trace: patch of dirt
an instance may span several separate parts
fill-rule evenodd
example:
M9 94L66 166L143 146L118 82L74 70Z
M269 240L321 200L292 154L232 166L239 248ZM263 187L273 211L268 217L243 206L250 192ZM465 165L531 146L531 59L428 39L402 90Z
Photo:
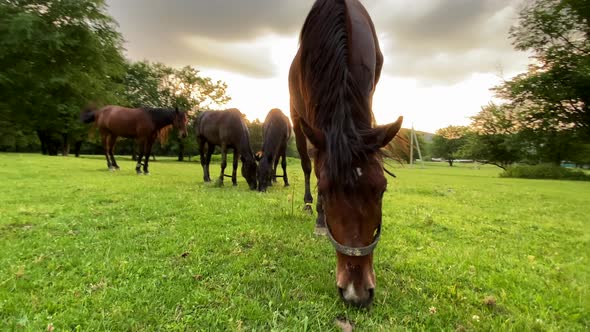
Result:
M354 327L354 326L353 322L352 322L347 319L343 317L338 317L335 319L335 323L340 329L341 327L342 332L352 332Z

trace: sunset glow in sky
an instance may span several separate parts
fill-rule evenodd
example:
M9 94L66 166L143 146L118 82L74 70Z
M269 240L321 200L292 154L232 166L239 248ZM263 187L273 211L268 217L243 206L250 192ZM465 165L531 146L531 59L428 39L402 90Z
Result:
M432 132L441 127L469 123L468 117L476 113L493 98L490 88L515 74L526 70L527 55L513 50L508 39L508 29L514 22L520 5L518 1L500 0L367 0L362 2L373 18L385 58L383 72L374 97L374 113L378 123L392 122L400 115L405 117L404 126ZM263 120L269 110L276 107L289 114L288 69L298 46L298 33L313 1L269 0L218 0L214 1L166 0L108 0L109 11L117 21L126 43L127 54L131 59L157 61L173 66L192 65L214 80L220 79L229 84L228 92L233 100L226 106L238 108L250 118Z

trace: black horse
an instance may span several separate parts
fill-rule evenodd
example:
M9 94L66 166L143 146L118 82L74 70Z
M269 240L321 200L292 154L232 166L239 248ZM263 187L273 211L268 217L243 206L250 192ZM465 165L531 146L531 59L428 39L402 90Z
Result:
M283 169L283 177L285 186L289 186L288 178L286 170L287 165L286 158L286 154L287 144L290 137L292 128L288 117L283 114L281 110L275 108L270 111L265 119L263 127L263 142L262 151L258 152L256 157L259 162L257 174L258 186L258 191L266 191L267 187L271 186L272 182L276 182L276 172L278 164L280 158L282 158L281 165Z
M222 158L221 167L220 184L223 185L224 176L224 171L227 165L227 149L232 148L234 151L232 179L233 186L237 185L237 181L236 172L238 164L238 160L242 160L242 175L246 180L251 190L256 190L256 163L255 158L250 146L249 133L241 112L237 109L229 109L224 111L207 111L203 112L197 117L195 129L196 135L199 145L201 164L203 168L205 182L210 182L209 164L216 145L221 147Z

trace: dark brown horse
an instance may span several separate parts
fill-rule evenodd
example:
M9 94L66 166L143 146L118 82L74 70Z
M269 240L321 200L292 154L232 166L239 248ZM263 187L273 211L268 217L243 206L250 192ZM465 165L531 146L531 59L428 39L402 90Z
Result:
M387 184L384 173L380 149L389 143L400 129L402 121L401 117L394 123L375 127L372 111L372 99L382 68L383 58L372 21L366 10L358 0L316 0L304 23L300 37L300 47L292 63L289 76L291 115L298 149L305 178L305 194L304 199L307 209L311 207L310 179L311 165L307 148L306 137L314 146L315 173L318 181L317 228L326 232L337 252L336 282L341 296L345 302L362 307L370 305L374 297L375 279L373 267L373 251L380 237L382 217L382 199Z
M286 169L287 165L286 156L287 144L290 137L292 128L289 120L280 109L272 109L266 117L263 126L263 143L262 150L255 156L259 162L257 174L259 191L266 191L267 187L271 186L272 182L276 182L276 172L279 160L281 160L281 165L283 169L283 178L285 186L289 186L288 178Z
M113 170L120 169L115 159L113 150L118 136L137 139L139 147L139 153L136 168L137 175L141 174L142 159L145 155L145 161L143 165L143 171L146 175L149 174L148 165L152 146L155 140L161 132L166 131L172 126L178 129L179 137L187 137L187 131L186 127L187 119L186 114L176 109L152 108L128 108L110 105L98 110L93 110L87 111L81 114L81 120L85 123L94 123L101 133L102 141L109 170Z
M220 184L223 185L224 176L224 171L227 165L227 150L231 148L234 152L232 178L233 186L237 185L237 177L236 173L238 164L238 160L242 160L242 175L246 180L251 190L256 190L256 163L254 155L251 149L248 129L240 111L236 109L229 109L224 111L206 111L201 113L197 118L195 129L200 151L201 164L203 168L205 182L211 182L209 170L209 166L211 158L216 146L220 146L222 155Z

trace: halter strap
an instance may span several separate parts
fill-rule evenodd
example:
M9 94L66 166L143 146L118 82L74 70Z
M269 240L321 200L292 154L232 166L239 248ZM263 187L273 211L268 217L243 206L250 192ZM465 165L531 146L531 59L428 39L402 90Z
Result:
M345 246L337 242L334 238L329 228L326 224L327 233L328 237L332 243L337 252L348 256L359 257L367 256L371 254L374 250L378 243L380 239L381 231L381 224L379 224L373 241L370 245L363 247L351 247Z

